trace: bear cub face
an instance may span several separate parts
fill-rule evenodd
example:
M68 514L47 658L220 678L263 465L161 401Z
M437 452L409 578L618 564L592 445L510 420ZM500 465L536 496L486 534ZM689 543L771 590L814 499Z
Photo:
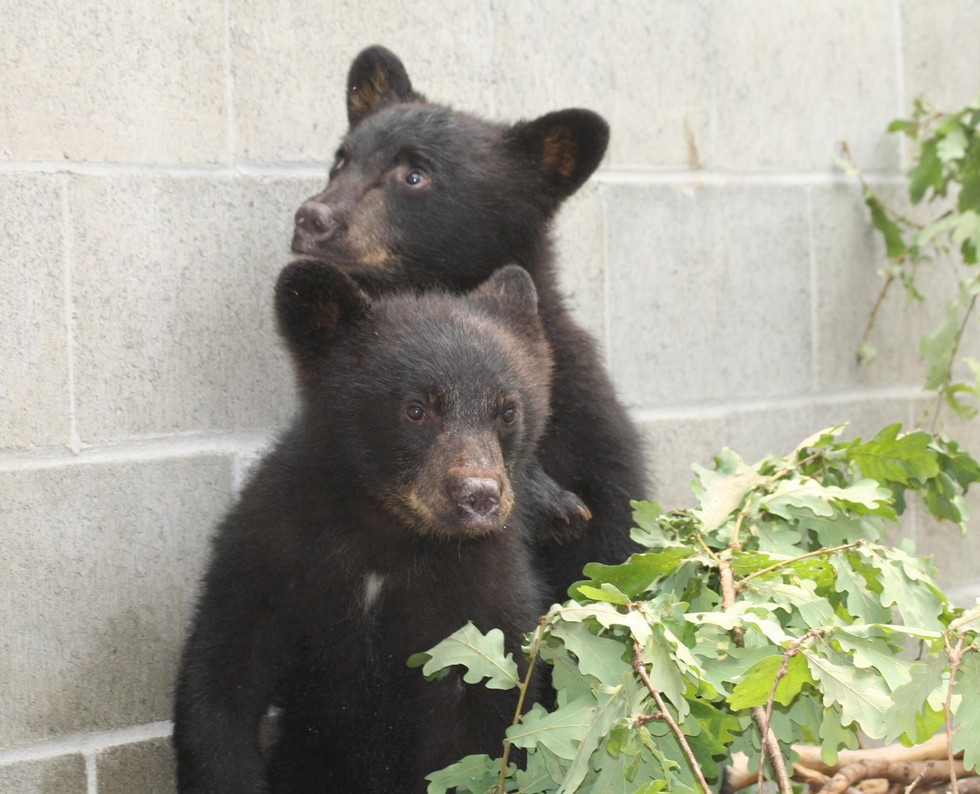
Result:
M340 264L371 292L395 288L443 285L459 290L471 289L507 261L534 269L542 232L562 201L577 190L598 166L608 143L609 128L599 115L584 109L566 109L512 125L498 124L430 102L414 90L402 62L390 51L377 45L360 52L350 68L347 85L348 131L338 148L326 189L305 201L296 213L292 251Z
M279 325L295 359L307 427L325 429L333 447L348 451L347 474L354 490L368 494L403 525L421 535L448 538L476 537L505 529L515 505L514 481L531 457L548 417L551 359L537 312L537 294L528 274L516 266L504 268L464 299L438 293L393 296L373 304L344 273L321 262L301 261L288 266L279 279L276 296Z

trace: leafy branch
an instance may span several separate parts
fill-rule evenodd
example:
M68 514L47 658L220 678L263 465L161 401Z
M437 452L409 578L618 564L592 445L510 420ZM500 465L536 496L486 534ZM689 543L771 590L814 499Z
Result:
M870 340L880 309L892 285L898 280L912 299L925 300L916 283L920 264L952 257L958 276L957 294L948 302L941 326L921 340L920 349L928 367L925 388L936 393L933 430L944 403L962 418L973 418L980 407L980 363L967 358L963 362L972 374L972 383L959 379L957 372L961 344L980 295L980 274L970 269L977 265L980 246L980 98L955 113L944 113L917 99L911 119L897 119L890 124L887 131L907 135L917 146L916 159L908 173L910 204L938 204L937 215L927 222L919 222L896 210L873 188L855 162L845 141L841 168L858 179L875 228L881 233L891 265L884 273L885 280L873 306L859 348L859 359L872 361L877 353Z
M537 664L548 663L557 697L551 710L534 703L507 731L502 759L474 755L429 776L429 794L505 792L703 792L721 782L722 766L744 753L751 766L725 778L726 793L770 776L788 793L796 780L818 791L873 772L907 787L931 785L940 776L975 775L980 763L980 712L980 605L967 613L951 604L935 583L928 562L883 543L888 528L917 496L932 514L966 527L965 491L980 480L980 465L954 442L891 425L869 440L839 441L840 427L812 435L785 458L769 457L751 466L725 449L710 470L695 466L695 508L667 512L654 503L634 502L635 539L647 549L620 565L589 564L567 603L551 608L526 648ZM426 674L439 675L452 665L468 667L464 681L489 678L495 687L528 687L477 637L467 635L424 653ZM858 733L892 744L885 756L856 750ZM927 755L908 756L900 745L926 741ZM526 750L523 769L510 761L510 746ZM922 649L914 660L900 653L911 639ZM903 759L935 763L912 774Z

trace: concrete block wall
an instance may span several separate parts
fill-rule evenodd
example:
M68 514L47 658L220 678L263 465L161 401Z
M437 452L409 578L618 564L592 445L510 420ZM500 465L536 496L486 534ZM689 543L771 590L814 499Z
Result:
M571 105L592 107L609 118L614 138L600 173L565 208L557 223L565 286L582 322L601 339L612 375L647 438L653 476L649 494L671 506L687 502L689 467L729 445L748 458L784 451L815 429L847 420L863 435L895 420L914 424L925 404L915 342L934 310L888 305L879 325L880 361L871 369L856 366L853 354L877 290L882 255L854 185L833 167L842 138L883 189L900 193L907 152L883 127L921 92L950 108L980 92L973 52L980 33L980 10L974 0L676 0L464 2L227 0L222 3L0 0L0 702L0 790L11 794L172 792L173 770L167 742L174 667L212 527L233 498L244 472L294 410L291 375L271 318L271 285L288 256L292 211L321 185L344 123L342 88L349 60L363 45L382 42L402 55L417 86L434 98L496 118L516 119ZM943 581L965 602L980 592L976 542L922 520L905 529L940 565ZM978 452L980 433L976 423L950 429Z

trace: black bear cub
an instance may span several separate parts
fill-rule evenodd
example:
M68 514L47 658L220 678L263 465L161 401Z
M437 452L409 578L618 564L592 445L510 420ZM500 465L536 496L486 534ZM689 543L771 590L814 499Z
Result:
M609 130L602 118L589 110L567 109L511 125L494 123L428 101L414 89L403 64L391 51L376 46L359 53L349 71L347 86L347 112L350 128L340 144L325 190L304 202L295 215L294 251L339 265L371 294L437 288L460 292L471 289L511 262L521 265L531 274L539 294L541 318L554 355L554 384L550 420L541 442L540 467L565 490L578 495L591 512L591 521L581 521L587 510L558 510L559 519L540 528L536 562L549 579L549 598L564 601L569 583L581 578L582 566L591 561L619 563L637 548L628 537L632 522L629 499L641 499L647 487L639 436L614 393L592 339L574 322L559 293L549 234L550 223L559 206L586 181L604 157Z
M525 665L519 641L547 608L525 544L527 492L538 488L537 474L527 475L549 412L551 356L537 315L537 293L528 274L516 266L503 269L466 297L432 292L370 300L345 274L321 262L302 261L285 267L276 289L277 318L296 365L301 395L301 414L255 473L239 501L220 526L179 674L174 736L182 794L424 792L424 776L471 753L499 754L504 729L513 718L517 695L463 684L458 674L430 683L405 663L410 654L426 650L470 621L483 631L500 627L518 664ZM258 727L271 702L283 707L279 736L267 760L259 749Z

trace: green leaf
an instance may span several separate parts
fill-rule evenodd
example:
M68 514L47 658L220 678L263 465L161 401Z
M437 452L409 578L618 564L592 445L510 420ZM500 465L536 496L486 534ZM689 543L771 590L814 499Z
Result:
M957 124L939 141L936 147L936 153L940 161L947 163L954 160L958 160L964 157L969 144L967 137L962 127Z
M623 659L626 649L623 642L594 634L584 623L562 622L553 629L552 636L561 639L567 649L576 655L580 672L594 677L600 682L610 682L619 680L623 673L631 669L631 664Z
M615 722L623 716L624 704L621 694L621 687L616 687L599 695L591 722L581 739L557 794L565 794L576 791L591 769L590 760Z
M844 725L844 721L839 707L824 708L819 730L819 734L821 749L821 760L828 765L836 766L838 762L838 752L840 748L855 749L859 746L855 728Z
M465 682L475 684L487 678L486 687L493 689L511 689L521 685L517 666L511 653L504 654L504 634L498 629L491 629L485 636L469 621L465 626L423 654L416 654L408 660L410 668L422 665L422 672L427 677L431 677L450 667L458 665L468 668L463 677Z
M931 187L937 195L943 192L943 164L936 153L937 144L935 140L928 140L923 145L918 160L908 174L910 179L909 192L910 198L913 204L918 204L924 196L926 191Z
M881 603L880 595L870 589L866 574L853 566L847 556L838 552L832 558L837 574L835 585L836 591L844 594L848 612L858 621L864 623L876 623L889 622L892 610Z
M899 650L887 642L883 631L875 628L863 627L865 631L851 631L849 627L841 627L836 630L834 635L842 650L851 653L855 667L867 670L874 670L881 676L890 690L894 690L907 684L911 679L910 662L898 656Z
M738 456L726 447L715 459L716 471L710 471L696 464L692 467L696 475L695 494L699 499L700 506L693 514L701 521L705 532L711 532L725 523L733 511L739 507L747 494L767 480Z
M887 256L892 259L898 259L908 250L900 228L890 217L878 198L873 193L867 193L865 199L870 211L872 223L881 233L885 243Z
M426 780L430 781L426 794L446 794L451 788L459 792L471 792L475 794L482 794L493 788L496 784L500 768L500 760L492 760L486 755L469 755L442 770L427 775Z
M749 582L743 593L743 598L746 603L773 609L779 608L797 611L807 627L816 628L831 625L836 622L832 607L825 597L815 593L815 584L809 581L801 581L799 585L776 581L754 579Z
M835 514L834 507L830 504L823 486L812 480L782 480L770 494L760 500L760 507L788 521L792 521L798 517L820 516L829 518Z
M685 718L689 707L684 697L685 685L682 674L678 666L671 656L671 649L668 643L660 636L654 633L645 645L642 656L643 662L649 666L648 675L652 683L657 689L677 710L676 718L680 720Z
M894 482L907 485L912 478L925 479L935 476L939 469L935 453L930 447L932 439L930 434L920 431L900 435L901 425L896 423L886 427L871 441L863 444L856 442L848 450L850 457L860 468L864 476L881 483Z
M918 124L915 120L901 119L895 119L888 125L887 130L890 133L900 132L908 134L912 133L918 129Z
M939 590L921 567L921 563L905 554L901 550L882 547L876 550L862 549L858 551L879 571L879 581L882 588L882 604L886 606L896 606L906 626L930 629L942 629L939 617L943 610L943 599Z
M585 566L584 572L589 578L592 585L607 583L614 586L623 594L635 597L649 590L659 578L673 572L681 561L693 555L696 551L692 548L679 546L651 551L632 555L626 562L618 565L606 565L598 563L591 563Z
M893 694L893 705L886 719L886 741L894 741L905 736L905 741L912 743L923 741L932 735L932 731L925 735L919 732L923 714L936 711L929 704L930 697L938 691L944 691L943 672L948 665L943 657L935 656L924 662L913 663L909 669L909 682L900 687L896 688Z
M963 178L961 183L962 185L957 202L957 206L960 212L964 212L968 210L980 211L980 172Z
M956 677L953 692L963 698L955 713L953 743L954 750L964 752L963 760L966 768L980 768L980 655L975 651L966 655Z
M845 726L854 724L871 738L882 739L886 732L885 717L891 705L890 694L879 677L869 674L849 664L835 661L840 656L832 652L825 656L812 649L804 651L811 673L822 688L825 706L838 705L842 713L842 721Z
M968 301L964 294L947 306L942 323L935 331L924 336L920 343L920 349L924 359L929 367L924 387L929 390L937 390L948 380L953 356L955 351L958 332Z
M552 614L559 619L574 622L593 620L605 628L621 627L630 633L636 641L645 644L652 631L649 625L637 611L629 611L625 613L618 611L614 605L603 602L583 605L571 600L564 605L553 610Z
M631 603L629 598L613 585L604 583L598 588L586 584L580 585L576 588L581 595L590 600L604 602L618 605L625 606Z
M738 710L766 705L771 694L774 681L783 663L784 655L774 655L761 660L751 667L741 678L728 700L733 709ZM798 654L789 659L786 673L776 687L775 702L788 706L800 692L804 685L816 683L810 674L805 659Z
M591 725L596 712L597 702L594 695L585 695L548 713L540 704L535 704L530 711L525 714L521 723L508 728L507 737L513 745L524 748L532 748L540 744L560 758L569 761L573 759L580 743Z

